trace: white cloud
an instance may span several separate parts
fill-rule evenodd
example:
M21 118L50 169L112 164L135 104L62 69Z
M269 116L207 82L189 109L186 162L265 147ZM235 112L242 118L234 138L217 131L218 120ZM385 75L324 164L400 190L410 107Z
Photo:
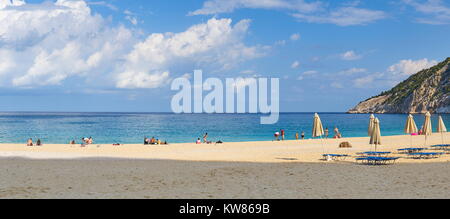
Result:
M250 21L244 20L232 25L231 19L211 19L207 23L196 25L181 33L152 34L142 41L139 33L122 26L113 26L108 20L97 14L93 14L85 1L79 0L60 0L38 4L26 4L22 1L0 0L0 86L33 87L51 85L61 85L71 78L85 85L98 86L114 86L120 88L155 88L165 85L170 79L170 72L178 62L187 62L199 67L213 65L222 68L230 68L237 64L246 60L262 56L267 47L261 46L248 47L242 42L247 32Z
M301 35L300 37L300 34L296 33L294 35L293 33L290 37L290 38L292 41L296 41L300 39Z
M326 23L333 24L341 26L366 25L375 21L383 19L387 17L386 13L382 11L372 10L360 8L350 7L341 7L343 8L334 9L327 13L305 14L307 13L297 13L292 15L301 21L305 21L311 23Z
M321 3L317 1L316 2L308 3L302 0L294 0L296 1L288 0L225 0L209 0L204 3L202 8L195 11L188 13L191 15L207 15L223 13L230 13L235 10L243 8L262 9L279 9L296 10L304 12L314 11L319 9Z
M374 81L382 76L382 74L376 73L375 74L371 74L363 77L358 78L354 80L353 81L354 86L358 88L362 88L373 87L374 83Z
M345 87L341 84L342 83L337 82L333 82L329 85L334 88L341 89Z
M324 4L320 1L291 0L213 0L209 0L204 3L202 8L189 13L189 15L207 15L225 13L230 13L238 9L246 8L255 9L265 9L284 10L297 19L302 22L317 23L328 23L342 26L361 25L365 25L387 17L386 13L382 11L359 8L356 7L360 2L343 3L343 7L334 8L330 8L329 4Z
M136 25L138 24L138 21L136 17L130 16L126 16L125 19L128 19L126 20L130 21L131 24Z
M339 74L346 75L354 75L354 74L367 72L367 69L363 68L351 68L340 72Z
M429 68L437 64L438 62L434 60L429 60L425 58L426 59L416 60L402 60L388 68L388 72L389 72L395 75L401 75L408 76L417 73L422 70Z
M299 61L295 61L291 64L291 68L295 69L299 67L300 67L300 62Z
M170 64L187 59L195 59L200 62L215 63L226 69L231 67L235 64L246 60L261 57L263 48L255 47L247 47L241 42L247 31L250 21L248 20L243 20L237 23L233 27L231 19L217 19L213 18L206 23L193 26L184 32L178 33L154 34L150 35L145 41L140 43L135 46L132 52L127 55L123 70L118 77L118 87L123 88L150 88L154 86L152 83L146 85L130 79L135 75L141 78L153 71L160 71L167 68Z
M7 7L14 6L20 6L25 4L25 1L23 0L0 0L0 9L3 9Z
M445 6L444 1L440 0L427 0L423 1L411 0L402 0L405 4L413 7L417 11L425 15L415 20L420 23L439 25L446 24L450 24L450 6Z
M437 61L425 59L419 60L402 60L395 64L390 66L385 72L381 73L373 73L354 79L353 82L354 86L360 88L374 87L376 86L385 88L394 86L398 84L413 74L417 73L422 70L427 69L439 63Z
M110 9L110 10L117 11L119 10L116 6L107 2L103 1L88 1L87 4L90 5L97 5L106 7Z
M12 3L0 10L0 50L7 54L11 64L15 68L10 68L7 74L1 75L0 81L3 86L36 87L34 86L58 85L67 78L74 76L79 76L95 78L102 72L113 72L113 65L120 57L132 47L134 40L131 31L123 27L109 27L107 22L100 15L92 15L89 6L83 1L75 1L59 0L53 3L47 2L36 4Z
M348 51L342 54L340 54L341 59L343 60L350 61L357 60L362 58L362 55L359 55L357 54L353 51Z
M301 74L300 75L297 79L298 80L304 80L306 77L310 76L314 76L314 75L318 74L318 72L314 70L310 70L312 71L308 71L304 72Z

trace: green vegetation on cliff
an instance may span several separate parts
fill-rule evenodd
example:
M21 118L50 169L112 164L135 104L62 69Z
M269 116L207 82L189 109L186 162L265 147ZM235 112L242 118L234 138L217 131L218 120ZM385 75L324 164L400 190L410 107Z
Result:
M444 67L450 64L450 57L444 61L433 67L432 68L423 70L411 76L411 77L397 85L397 86L388 91L384 92L377 96L368 99L368 100L382 96L392 95L386 100L385 104L396 104L401 103L416 90L423 84L425 80L431 77ZM450 84L446 84L443 88L436 93L436 96L441 96L446 93L450 93Z

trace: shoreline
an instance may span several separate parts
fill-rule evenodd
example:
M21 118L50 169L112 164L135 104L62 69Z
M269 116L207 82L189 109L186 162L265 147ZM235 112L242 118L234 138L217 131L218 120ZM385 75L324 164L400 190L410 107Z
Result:
M163 145L126 144L119 146L114 146L111 144L93 144L83 148L78 145L59 144L45 144L41 146L28 147L23 144L0 144L0 158L16 157L34 159L75 159L96 158L162 160L187 161L216 162L240 162L263 163L321 163L322 154L347 154L355 157L357 152L373 151L375 147L368 145L369 137L356 137L354 138L330 139L319 140L321 139L299 140L244 142L226 142L223 144L204 144L186 143ZM378 151L388 151L393 152L392 156L403 156L396 153L398 149L413 147L424 147L425 136L413 136L401 135L399 136L388 136L382 137L382 145L378 147ZM398 163L419 163L442 162L450 162L450 155L445 155L439 158L427 160L400 159ZM428 137L427 145L443 144L441 134L435 134ZM354 147L350 148L338 148L338 145L343 142L348 142ZM349 157L345 162L355 162L355 158ZM450 139L450 133L444 133L444 139ZM412 139L413 145L410 144Z
M227 143L220 145L175 144L163 146L126 145L119 147L108 145L92 145L82 149L79 145L45 145L41 147L27 147L23 145L0 144L0 198L67 199L213 199L378 199L398 198L415 199L441 198L446 199L450 197L450 191L448 183L450 179L450 155L446 155L438 159L422 160L400 159L397 164L388 166L371 166L356 164L355 159L350 158L345 161L333 162L321 161L322 150L332 153L344 153L353 155L358 152L372 150L368 144L369 138L344 138L344 139L324 141L324 148L322 149L320 140L268 142ZM391 151L410 146L410 136L383 137L380 151ZM429 138L429 144L440 144L442 139L438 133ZM350 149L338 149L338 142L347 141L354 146ZM412 139L419 145L424 143L424 136ZM450 140L450 134L446 133L445 138Z

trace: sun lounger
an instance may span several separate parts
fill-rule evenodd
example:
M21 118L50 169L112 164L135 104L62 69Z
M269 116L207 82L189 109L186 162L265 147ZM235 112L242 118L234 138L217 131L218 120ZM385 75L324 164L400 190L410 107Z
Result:
M356 158L357 163L359 160L362 164L373 165L386 165L393 164L401 157L363 157L359 158Z
M398 149L399 152L404 152L409 154L410 153L415 153L420 152L427 149L428 148L406 148L402 149Z
M445 153L412 153L408 154L409 157L415 159L431 159L438 158L444 154Z
M450 147L450 145L448 144L443 144L439 145L434 145L430 147L437 150L442 150L449 149Z
M332 160L334 161L345 160L345 158L349 157L349 155L339 154L324 154L323 156L324 160Z
M361 153L358 153L361 155L375 157L384 157L392 153L390 152L365 152Z

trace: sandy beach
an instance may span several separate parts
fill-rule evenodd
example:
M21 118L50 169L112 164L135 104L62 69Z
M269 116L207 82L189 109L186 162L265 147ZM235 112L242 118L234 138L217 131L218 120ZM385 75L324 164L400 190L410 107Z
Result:
M227 143L219 145L174 144L167 146L125 145L118 147L110 145L92 145L82 149L79 145L45 145L41 147L27 147L23 145L0 144L0 198L264 198L450 198L449 182L450 178L450 155L445 155L438 159L422 160L407 159L404 155L398 154L391 155L403 157L396 165L375 167L355 164L355 158L349 158L344 161L334 162L326 162L321 160L323 152L354 155L358 152L373 150L368 144L368 138L324 139L324 147L321 140L288 141L282 142L257 142ZM410 147L411 140L410 136L383 137L383 145L377 150L394 152L400 148ZM436 134L428 138L429 145L442 143L441 135ZM424 136L413 137L414 148L424 146ZM338 149L338 143L348 141L354 146L350 149ZM443 139L450 139L448 133Z
M237 162L279 163L292 162L307 162L311 163L321 162L322 154L327 153L332 153L354 155L359 152L370 151L376 149L369 145L369 138L344 138L342 139L324 139L289 141L242 142L218 144L175 144L156 146L132 145L124 145L120 146L93 144L83 148L78 145L53 145L49 144L42 147L28 147L24 144L0 144L0 157L6 158L15 157L34 159L63 159L100 158L140 159L163 160L194 161ZM412 147L425 147L425 140L424 136L404 136L395 136L383 137L382 145L377 148L378 151L384 151L397 152L397 149ZM450 161L450 156L444 156L440 158L431 160L421 160L403 159L399 160L400 163L445 162ZM435 134L428 137L427 145L442 144L442 138L440 134ZM349 142L354 147L350 148L337 148L341 142ZM443 139L450 139L450 134L447 133ZM348 161L352 162L355 160L349 159Z

